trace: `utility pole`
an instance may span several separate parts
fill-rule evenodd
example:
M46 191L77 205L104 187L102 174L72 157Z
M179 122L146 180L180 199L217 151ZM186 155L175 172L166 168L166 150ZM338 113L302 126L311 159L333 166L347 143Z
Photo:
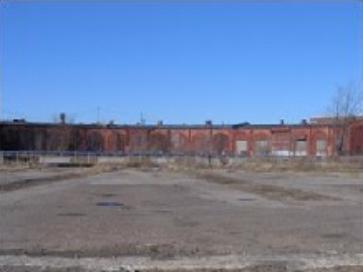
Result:
M0 66L0 122L3 118L3 106L2 108L3 102L3 97L2 93L3 95L2 88L2 81L1 72L2 70Z
M141 125L145 125L146 122L144 116L142 112L141 111L140 118L140 123Z
M3 115L3 74L2 76L3 71L3 67L1 65L0 67L0 122L3 118L4 120ZM3 25L1 22L1 17L0 19L0 35L2 35L2 30L1 26ZM1 46L0 48L0 64L2 59L1 54ZM0 0L0 8L2 8L1 5L2 0Z
M97 107L97 123L100 124L100 111L101 111L100 107Z

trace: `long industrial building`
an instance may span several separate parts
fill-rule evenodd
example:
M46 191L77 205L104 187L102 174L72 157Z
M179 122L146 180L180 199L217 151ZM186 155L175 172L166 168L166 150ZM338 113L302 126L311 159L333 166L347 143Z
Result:
M244 123L233 125L215 125L209 121L202 125L165 125L161 123L154 125L133 125L69 124L65 122L55 123L33 123L22 120L16 120L4 122L0 122L0 151L70 151L97 152L119 154L196 155L227 156L243 156L247 157L264 156L309 156L330 157L338 154L337 146L342 145L339 154L356 155L363 155L363 119L357 119L349 123L346 128L331 121L331 119L317 118L309 121L303 121L298 124L286 124L282 121L278 124L254 124Z

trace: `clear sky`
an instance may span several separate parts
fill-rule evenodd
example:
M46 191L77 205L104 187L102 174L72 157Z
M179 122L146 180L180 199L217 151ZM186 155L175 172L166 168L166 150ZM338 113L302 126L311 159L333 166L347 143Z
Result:
M297 122L304 118L324 114L330 99L338 85L360 84L362 80L362 36L363 30L362 5L357 0L333 1L212 1L162 1L88 1L1 1L0 6L0 52L2 104L2 118L22 117L34 121L50 121L60 112L65 112L75 118L76 122L96 122L98 106L101 121L114 120L119 123L137 123L142 111L147 123L153 123L160 119L167 123L202 123L209 118L215 123L234 123L248 121L252 123L276 123L282 118L290 122Z

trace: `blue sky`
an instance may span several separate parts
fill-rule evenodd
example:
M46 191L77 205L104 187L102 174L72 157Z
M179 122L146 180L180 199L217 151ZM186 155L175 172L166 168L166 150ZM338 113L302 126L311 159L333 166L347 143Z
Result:
M3 93L2 116L8 118L22 117L35 121L50 121L60 112L66 112L78 122L96 122L98 106L102 121L114 120L119 123L134 123L139 121L141 111L149 124L161 119L166 123L201 123L210 118L215 123L234 123L246 121L254 123L275 123L282 119L297 123L300 119L323 114L337 86L353 83L359 85L362 80L362 5L357 1L269 1L190 1L169 3L163 0L138 2L109 1L104 2L90 1L0 1L0 45L1 89Z

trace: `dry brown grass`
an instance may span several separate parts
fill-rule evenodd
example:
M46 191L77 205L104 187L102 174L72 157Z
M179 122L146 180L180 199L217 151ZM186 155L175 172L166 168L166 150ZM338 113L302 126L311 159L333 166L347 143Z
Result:
M305 159L284 159L266 158L264 159L251 159L247 160L242 163L231 166L231 168L250 171L259 172L282 172L280 171L289 172L318 172L320 173L329 172L359 173L363 171L363 167L360 163L348 162L343 162L338 160L328 159L323 160Z
M6 164L0 164L0 172L14 172L29 169L39 168L39 165L35 164L23 163L8 163Z
M124 164L126 167L133 168L151 168L160 167L160 165L148 157L141 157L139 158L131 158Z
M358 177L363 171L363 160L345 160L337 158L335 159L325 159L321 160L306 158L288 158L284 159L272 158L251 158L243 160L229 158L213 158L210 162L209 158L193 156L178 157L171 159L166 157L165 162L159 163L155 158L143 156L145 157L132 157L126 158L123 162L115 163L96 163L89 165L93 169L102 169L119 167L137 168L141 169L160 168L167 168L171 170L206 169L217 169L242 170L254 172L285 172L320 173L318 174L335 172L340 173L346 173ZM29 162L25 163L20 163L4 164L0 165L0 171L15 171L27 169L42 168L43 166L36 163Z
M87 168L77 168L77 171L55 173L50 176L40 177L35 178L21 179L17 181L0 185L0 193L3 192L12 191L28 187L56 182L65 180L74 179L97 175L99 174L117 171L126 168L122 165L116 164L100 164L93 167ZM18 170L13 169L12 171L21 171L25 169L16 169Z
M279 201L293 200L294 201L324 201L322 200L335 201L340 200L340 199L333 197L309 191L304 191L299 189L282 187L282 186L267 184L263 184L243 179L231 177L210 172L206 171L200 171L194 173L196 177L202 179L206 181L223 185L228 185L236 189L240 190L244 192L262 196L267 199Z

